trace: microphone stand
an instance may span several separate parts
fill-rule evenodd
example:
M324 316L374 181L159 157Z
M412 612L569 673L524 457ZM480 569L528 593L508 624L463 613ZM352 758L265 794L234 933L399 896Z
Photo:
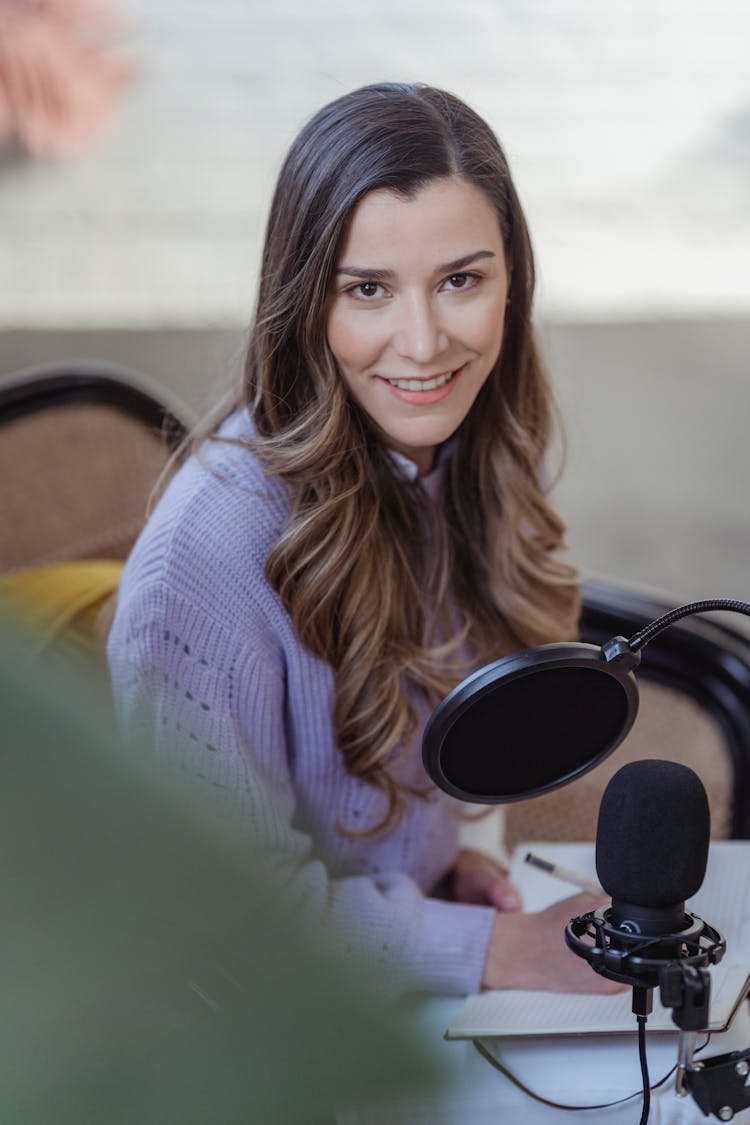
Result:
M747 1077L750 1072L750 1048L712 1057L704 1061L697 1061L685 1070L685 1094L689 1092L698 1106L706 1116L712 1114L721 1121L730 1121L736 1113L750 1106L750 1093L746 1086Z
M672 1008L672 1019L680 1029L676 1083L676 1093L683 1098L689 1094L706 1116L713 1114L722 1122L730 1121L736 1113L750 1106L750 1092L745 1085L750 1069L750 1048L712 1057L704 1061L693 1060L698 1033L705 1029L708 1022L710 991L710 979L707 969L698 969L677 962L665 967L660 976L660 996L663 1006Z
M727 1053L701 1061L694 1060L695 1047L699 1033L707 1028L709 1016L710 990L710 976L707 969L691 966L677 961L665 966L660 972L660 998L663 1006L672 1009L672 1020L680 1030L675 1091L679 1096L686 1097L689 1093L706 1117L712 1114L720 1121L729 1122L736 1113L750 1106L750 1090L745 1086L750 1069L750 1048ZM633 1012L637 1014L635 992L651 992L647 989L634 988Z

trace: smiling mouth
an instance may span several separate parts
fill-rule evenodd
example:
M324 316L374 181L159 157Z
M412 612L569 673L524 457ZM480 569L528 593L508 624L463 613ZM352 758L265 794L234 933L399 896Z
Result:
M453 371L426 379L385 379L390 385L402 390L414 392L424 392L438 389L448 384L454 377L457 372Z

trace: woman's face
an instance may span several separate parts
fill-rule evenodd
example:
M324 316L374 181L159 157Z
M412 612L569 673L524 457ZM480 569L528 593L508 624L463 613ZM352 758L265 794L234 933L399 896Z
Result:
M452 435L464 420L500 354L509 279L497 216L483 192L463 178L435 179L409 199L387 189L372 191L355 208L336 273L326 329L328 343L349 392L375 423L387 445L415 461L421 476L432 468L436 447Z

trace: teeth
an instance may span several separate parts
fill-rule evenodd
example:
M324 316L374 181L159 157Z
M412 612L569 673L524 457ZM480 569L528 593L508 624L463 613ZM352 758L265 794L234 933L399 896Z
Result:
M453 376L454 372L450 372L427 380L405 380L391 379L387 380L392 386L409 391L430 391L441 387L448 383Z

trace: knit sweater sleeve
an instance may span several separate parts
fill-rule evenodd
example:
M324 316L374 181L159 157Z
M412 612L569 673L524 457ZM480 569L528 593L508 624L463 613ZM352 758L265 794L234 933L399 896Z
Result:
M161 581L131 591L119 609L107 648L119 718L127 733L155 744L161 758L201 780L217 800L240 815L254 844L261 845L291 902L303 904L349 946L366 952L387 976L422 990L457 994L478 990L494 912L488 908L446 902L427 897L413 880L403 873L352 874L334 878L316 855L313 840L295 824L296 798L286 742L284 667L278 647L259 613L251 636L212 616Z

